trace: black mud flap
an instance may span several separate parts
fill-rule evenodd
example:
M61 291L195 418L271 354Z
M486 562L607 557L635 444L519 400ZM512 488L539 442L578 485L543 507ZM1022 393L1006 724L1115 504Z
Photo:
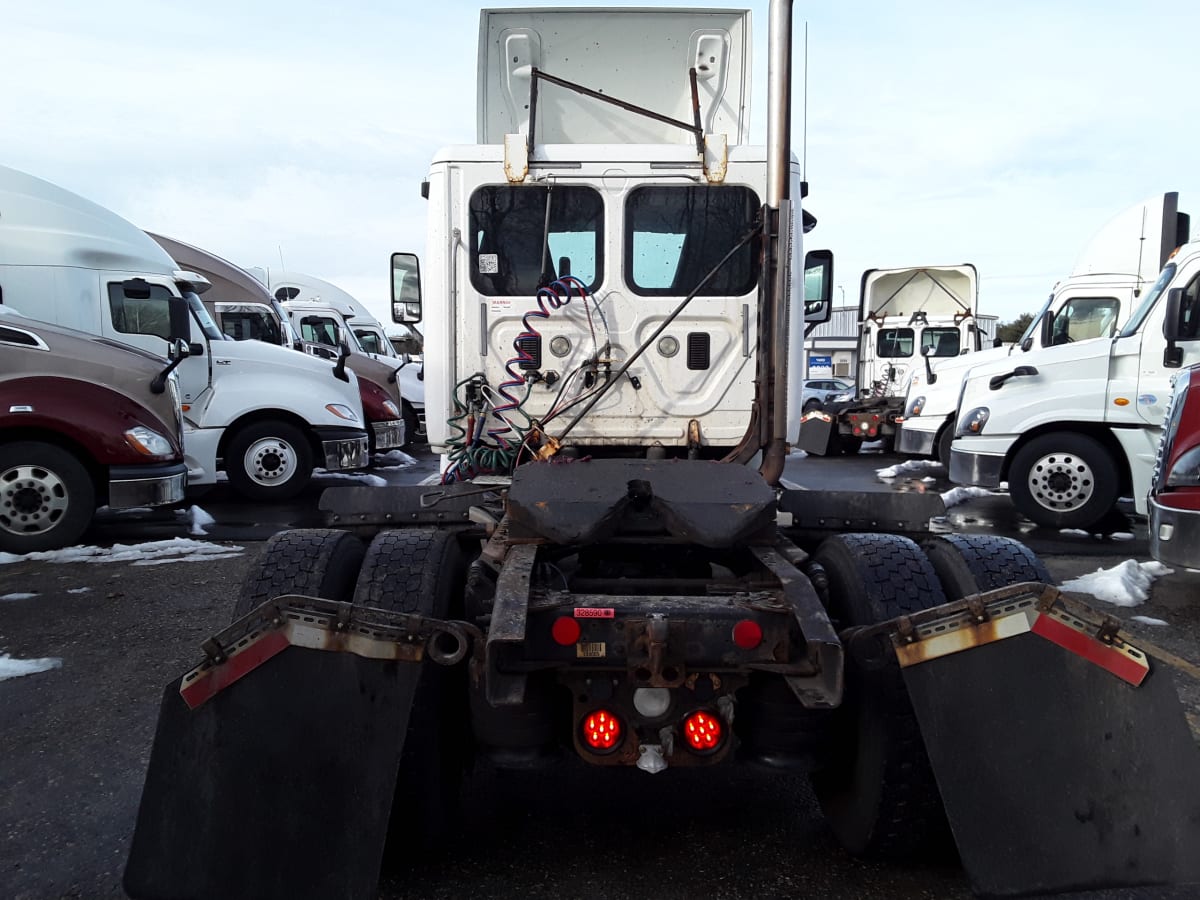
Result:
M123 887L131 897L199 900L269 898L375 898L382 854L410 708L421 666L291 645L191 709L180 694L180 679L165 690Z
M838 436L838 424L836 419L820 411L815 411L802 417L797 447L807 453L821 456L834 454L836 450L836 443Z
M1007 601L989 605L982 622L972 616L930 616L968 601L928 611L909 635L918 639L892 638L960 854L974 891L981 896L1010 896L1123 886L1200 883L1200 751L1188 727L1168 666L1121 640L1111 619L1096 624L1097 614L1045 588L1040 601L1014 599L1012 588L979 596L984 599L1007 591Z

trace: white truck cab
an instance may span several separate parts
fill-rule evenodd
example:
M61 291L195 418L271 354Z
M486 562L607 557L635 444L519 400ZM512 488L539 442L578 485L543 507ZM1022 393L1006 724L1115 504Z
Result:
M366 463L366 440L354 376L326 363L263 344L226 341L197 294L210 286L206 278L184 270L145 233L112 212L40 179L0 166L0 289L5 303L17 306L27 315L165 356L169 339L183 338L191 351L176 369L181 395L189 488L214 484L221 469L238 492L255 499L280 499L294 495L308 483L314 464L330 469L358 468Z
M725 10L484 10L481 23L477 144L444 148L434 157L424 190L430 206L422 311L403 265L394 266L394 322L411 323L424 318L428 435L448 481L509 472L522 453L546 453L570 433L567 455L715 458L737 456L755 411L759 271L755 225L772 177L788 178L796 216L785 223L796 273L800 243L799 200L804 192L797 165L769 177L766 148L742 145L749 118L749 13ZM596 28L621 39L646 67L606 71L604 85L588 85L595 72L579 36ZM804 372L802 278L788 282L789 371L797 382ZM787 434L799 433L799 383L786 393ZM604 102L609 96L661 114L657 119ZM831 258L804 279L815 285L830 278ZM698 75L689 88L689 64Z
M396 396L392 398L400 407L406 436L403 445L423 438L425 433L425 393L421 361L398 357L386 337L382 324L350 294L328 281L295 271L272 271L256 268L251 270L266 286L289 316L293 327L308 352L321 352L320 347L335 348L344 342L350 350L351 362L359 375L395 388Z
M994 487L1007 480L1015 506L1040 526L1085 528L1101 524L1121 496L1131 496L1143 516L1173 377L1181 368L1200 362L1200 242L1185 244L1172 254L1153 286L1142 294L1123 329L1115 337L1049 346L1023 355L1019 361L1007 360L971 369L961 387L956 435L951 454L950 478L957 483Z
M967 371L979 365L1009 358L1019 361L1025 353L1050 345L1112 336L1124 325L1142 292L1154 279L1179 241L1180 215L1177 209L1177 192L1156 195L1127 209L1106 223L1092 238L1076 262L1069 277L1055 285L1047 300L1016 343L1008 348L991 348L963 358L939 360L929 359L925 366L912 371L907 388L904 415L895 447L902 454L933 457L948 465L961 383Z

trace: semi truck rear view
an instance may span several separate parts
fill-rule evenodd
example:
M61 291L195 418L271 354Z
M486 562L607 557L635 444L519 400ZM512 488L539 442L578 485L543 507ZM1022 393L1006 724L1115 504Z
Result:
M789 144L791 5L771 4L767 145L748 143L750 14L737 10L556 9L482 11L477 144L440 150L428 171L429 226L422 274L410 253L394 257L393 320L425 325L428 436L442 463L440 485L330 491L321 499L331 527L279 533L248 577L228 628L213 636L194 668L166 687L124 885L133 897L374 896L383 855L437 846L467 764L535 768L564 755L602 769L632 768L656 777L753 762L808 771L829 827L849 853L903 861L952 836L976 890L994 894L1199 878L1200 801L1189 788L1200 764L1168 672L1095 613L1059 594L1030 550L1003 538L930 535L927 520L944 509L938 497L788 490L780 478L798 429L803 327L829 316L833 256L801 247L814 222ZM1124 823L1112 833L1079 826L1087 802ZM334 865L308 866L314 846ZM1153 749L1130 737L1154 731Z

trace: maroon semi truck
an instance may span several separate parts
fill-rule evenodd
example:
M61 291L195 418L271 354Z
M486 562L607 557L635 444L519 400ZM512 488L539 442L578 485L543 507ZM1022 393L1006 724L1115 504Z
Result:
M0 551L20 554L58 548L75 543L88 527L97 507L130 508L169 505L183 500L187 474L182 447L182 422L178 392L170 372L175 364L142 351L83 333L15 315L0 306L0 371ZM171 351L176 360L187 348L179 345Z
M1150 549L1153 556L1163 563L1190 569L1200 569L1200 365L1177 374L1172 399L1166 415L1166 423L1157 459L1148 502L1150 522Z

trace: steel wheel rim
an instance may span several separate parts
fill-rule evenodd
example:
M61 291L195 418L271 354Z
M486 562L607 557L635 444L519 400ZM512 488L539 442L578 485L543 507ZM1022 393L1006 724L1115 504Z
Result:
M69 508L69 492L63 479L50 469L36 465L16 465L0 473L0 527L7 533L22 536L41 535L50 531L60 523Z
M1051 511L1062 512L1074 511L1084 506L1094 495L1096 486L1094 472L1086 460L1074 453L1055 452L1046 454L1034 462L1027 477L1027 486L1034 500L1041 506Z
M286 483L298 472L298 461L296 452L291 444L277 437L264 437L253 442L247 449L244 455L244 470L249 479L256 484L265 487L273 487Z

